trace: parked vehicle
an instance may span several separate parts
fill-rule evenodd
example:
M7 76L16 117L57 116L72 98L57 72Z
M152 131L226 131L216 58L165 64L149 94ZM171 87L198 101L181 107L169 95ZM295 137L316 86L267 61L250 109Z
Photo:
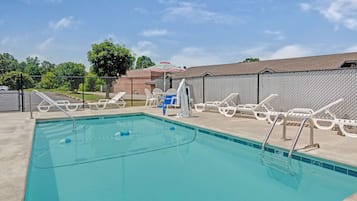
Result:
M9 87L8 89L8 86L0 86L0 91L8 91Z

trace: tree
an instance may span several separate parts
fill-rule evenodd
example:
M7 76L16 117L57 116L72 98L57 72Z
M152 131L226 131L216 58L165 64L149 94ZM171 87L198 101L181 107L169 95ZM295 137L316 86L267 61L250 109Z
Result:
M26 65L24 69L24 71L25 73L30 75L34 80L37 84L41 79L41 77L40 77L42 72L40 68L40 62L38 58L39 57L27 57L26 60Z
M245 63L256 62L260 61L260 59L259 58L249 57L250 58L247 58L241 62Z
M9 89L14 90L18 90L20 87L21 82L20 79L21 74L23 75L22 84L23 84L23 88L29 88L33 87L34 83L34 82L31 77L27 74L17 71L6 72L3 76L0 77L0 85L4 85L9 87Z
M60 80L60 85L65 85L65 82L69 82L70 90L73 91L78 89L79 85L82 80L82 78L85 74L85 66L82 64L71 62L66 62L58 65L57 66L55 69L55 75L61 77L57 79Z
M55 64L50 63L52 62L47 61L43 61L42 63L41 61L41 68L42 74L49 72L54 70L55 66Z
M7 53L2 53L4 54L0 54L0 74L4 74L4 73L17 70L19 64L18 63L18 62L11 54Z
M138 57L138 58L136 62L136 69L141 69L146 68L152 66L156 65L155 64L150 58L150 57L145 56L142 56Z
M40 87L46 89L53 89L57 87L57 82L58 84L55 74L52 72L49 72L45 73L45 74L41 76L41 80L39 84Z
M110 39L98 44L92 44L91 49L87 54L88 60L92 65L93 72L100 76L112 77L116 76L120 76L126 74L126 71L132 67L135 57L131 54L130 50L126 49L125 47L118 44L114 44L112 40ZM109 98L109 91L112 84L113 79L106 79L107 84L106 97Z

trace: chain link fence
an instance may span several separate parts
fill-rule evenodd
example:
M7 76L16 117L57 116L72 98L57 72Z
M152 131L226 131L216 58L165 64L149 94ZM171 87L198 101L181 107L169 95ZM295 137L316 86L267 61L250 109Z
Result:
M243 104L250 103L257 103L273 93L279 94L278 98L274 99L272 104L277 111L286 111L292 108L309 108L316 110L340 98L344 98L343 102L331 108L331 111L335 113L337 117L342 118L357 119L357 69L338 69L334 70L325 70L300 72L278 73L251 74L245 75L209 76L187 78L187 84L191 86L193 99L195 103L210 101L221 100L229 94L233 92L238 92L240 97L239 103ZM173 82L176 87L180 79L175 79Z

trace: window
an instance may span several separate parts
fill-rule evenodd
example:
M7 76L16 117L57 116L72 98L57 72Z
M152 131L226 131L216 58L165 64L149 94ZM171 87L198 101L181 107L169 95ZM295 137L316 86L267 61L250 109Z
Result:
M341 68L357 68L357 60L352 60L348 61L345 61L341 66Z

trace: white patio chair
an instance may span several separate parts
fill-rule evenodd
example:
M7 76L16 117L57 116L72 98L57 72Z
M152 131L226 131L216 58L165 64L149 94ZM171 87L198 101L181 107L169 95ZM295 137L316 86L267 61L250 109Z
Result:
M343 99L339 99L329 104L322 107L318 110L314 111L313 109L309 108L295 108L291 109L287 112L268 111L268 116L267 120L272 124L276 116L281 114L287 119L296 119L311 118L318 129L332 129L334 121L331 121L331 119L321 119L318 118L320 113L324 112L331 115L333 118L334 116L333 114L329 112L329 108L343 101ZM279 119L277 123L278 125L283 123L284 121L283 119ZM331 125L325 126L324 123L320 124L322 120L326 123L331 123Z
M357 120L345 119L341 119L337 118L335 114L334 114L328 109L335 105L343 101L345 99L341 98L334 102L329 104L317 111L312 115L312 119L314 123L314 124L318 129L327 130L331 130L336 125L338 125L340 130L344 135L348 137L357 138L357 133L353 133L349 131L349 128L353 127L357 128ZM322 113L325 115L320 115Z
M154 88L152 94L155 96L160 95L164 94L163 93L162 89L158 88Z
M123 98L126 93L127 92L118 92L113 98L109 99L99 99L98 102L90 103L88 103L89 108L92 109L104 109L109 105L113 105L119 107L117 108L124 107L125 107L126 103Z
M43 99L37 106L37 109L41 112L47 112L53 107L60 107L64 108L68 111L74 111L78 110L79 106L83 105L81 104L83 103L72 103L68 100L54 100L48 96L44 93L37 91L36 90L36 95L37 95Z
M158 98L153 95L149 89L145 88L144 90L146 97L145 107L146 106L153 106L157 105L158 101Z
M220 113L219 107L225 107L232 106L236 106L238 101L237 101L239 94L240 93L230 93L229 95L222 100L220 101L208 101L204 103L200 103L194 104L195 110L198 112L200 112L212 110L218 110Z
M266 120L268 116L267 113L268 111L272 111L274 110L270 103L274 98L278 96L278 94L271 94L263 100L258 104L239 104L236 106L223 106L219 107L219 109L220 113L225 115L227 117L233 117L237 112L242 113L250 114L254 115L257 120Z
M166 91L166 95L177 95L177 89L171 88Z

